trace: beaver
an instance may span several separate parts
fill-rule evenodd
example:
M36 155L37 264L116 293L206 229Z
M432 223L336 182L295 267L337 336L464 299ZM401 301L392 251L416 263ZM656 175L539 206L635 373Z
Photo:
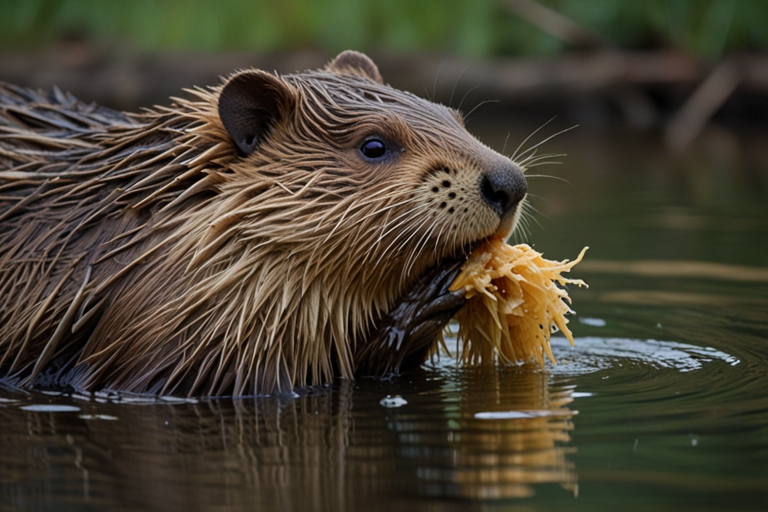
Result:
M282 76L253 68L234 73L216 87L188 89L188 97L138 113L122 113L81 101L55 87L50 94L5 84L0 89L0 378L9 385L179 395L266 395L363 375L381 375L421 365L437 333L463 304L462 294L448 292L448 286L472 248L492 236L509 236L516 223L528 188L521 167L471 136L458 111L385 85L375 63L364 54L346 50L321 69Z

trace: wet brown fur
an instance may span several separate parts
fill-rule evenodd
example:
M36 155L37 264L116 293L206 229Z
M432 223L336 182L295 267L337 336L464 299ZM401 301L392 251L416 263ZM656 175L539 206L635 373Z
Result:
M136 114L123 114L84 103L55 89L50 95L0 84L0 378L18 385L49 385L64 382L79 390L109 389L168 394L205 395L271 393L354 375L354 352L379 319L421 274L480 239L512 229L514 218L500 218L476 193L478 172L502 157L468 135L457 112L381 84L371 70L348 62L322 70L278 77L254 69L248 72L273 81L280 94L279 112L256 151L245 157L238 153L216 110L221 87L188 91L192 97ZM383 138L398 151L384 162L366 162L356 149L371 134Z

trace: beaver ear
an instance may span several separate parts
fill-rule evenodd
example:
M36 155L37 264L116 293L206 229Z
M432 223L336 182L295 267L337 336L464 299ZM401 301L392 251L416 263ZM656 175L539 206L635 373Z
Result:
M338 55L336 58L327 65L326 70L340 74L351 74L370 79L383 85L383 81L377 66L367 55L353 50L346 50Z
M252 153L257 147L272 125L279 121L294 104L295 95L292 87L281 78L266 72L258 70L243 72L230 78L221 91L218 102L218 110L221 121L240 152L245 155Z

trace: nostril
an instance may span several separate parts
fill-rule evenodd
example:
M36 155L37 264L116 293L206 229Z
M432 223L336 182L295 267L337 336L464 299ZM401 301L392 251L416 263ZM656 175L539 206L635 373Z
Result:
M486 203L500 216L504 216L507 212L514 209L520 201L524 198L527 191L527 184L521 171L516 166L512 169L497 169L484 173L481 180L480 187L481 195Z
M503 189L499 189L487 176L484 176L481 184L481 193L485 201L501 216L507 209L512 200L512 199L507 191Z

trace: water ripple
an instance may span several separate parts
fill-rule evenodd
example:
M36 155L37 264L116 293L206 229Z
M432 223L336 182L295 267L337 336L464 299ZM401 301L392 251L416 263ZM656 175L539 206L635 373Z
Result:
M648 340L620 338L586 337L576 339L573 348L565 338L553 337L551 342L553 352L559 364L547 366L554 375L564 376L571 375L582 375L625 364L636 364L658 369L669 369L685 372L700 370L705 364L720 361L732 366L740 364L740 359L721 351L710 347L702 347L671 341Z

